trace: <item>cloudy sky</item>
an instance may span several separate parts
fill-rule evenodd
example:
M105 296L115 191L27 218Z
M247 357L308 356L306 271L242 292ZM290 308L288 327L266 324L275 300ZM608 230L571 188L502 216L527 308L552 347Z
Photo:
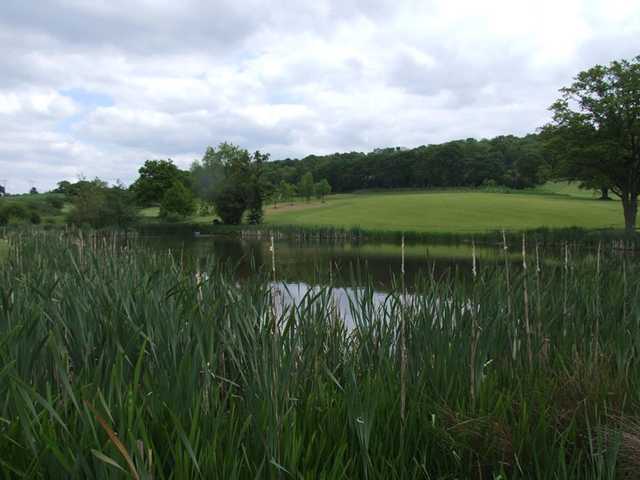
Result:
M577 72L594 64L640 55L640 2L635 0L419 0L413 1L389 0L271 0L0 0L0 182L7 181L9 191L47 190L60 180L84 176L131 182L146 158L171 158L183 168L202 155L206 147L228 140L250 149L259 149L280 158L399 145L408 147L460 138L529 133L548 120L547 107Z

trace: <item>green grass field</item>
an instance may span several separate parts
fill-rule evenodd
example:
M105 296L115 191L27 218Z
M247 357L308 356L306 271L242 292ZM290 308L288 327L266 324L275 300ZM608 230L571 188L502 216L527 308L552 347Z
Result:
M444 233L477 233L502 229L513 230L525 230L543 227L552 228L579 227L590 229L612 227L623 228L623 216L619 201L604 202L597 200L594 192L579 189L576 185L563 182L549 182L536 188L518 191L502 189L484 190L453 189L433 191L400 190L331 195L325 203L315 200L308 203L296 198L293 203L266 207L266 224L313 226L358 227L369 230ZM64 215L72 208L67 202L62 209L56 210L49 205L50 197L61 197L54 194L41 194L36 196L25 195L3 199L0 206L18 202L26 207L37 206L44 223L64 223ZM143 223L154 223L160 221L158 206L140 210L140 218ZM196 215L185 219L181 223L209 224L215 219L213 215Z
M311 226L357 227L376 230L396 230L430 232L472 233L503 229L510 230L525 230L543 227L552 228L574 227L591 228L623 227L622 209L618 201L600 201L593 198L590 192L582 191L572 185L562 184L548 184L538 189L515 193L504 193L461 191L368 193L331 196L324 204L317 201L267 209L266 223Z

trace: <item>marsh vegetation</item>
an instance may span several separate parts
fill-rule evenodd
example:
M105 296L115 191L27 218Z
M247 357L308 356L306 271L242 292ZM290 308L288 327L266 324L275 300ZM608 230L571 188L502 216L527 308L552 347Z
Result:
M639 471L639 419L640 270L637 264L604 243L592 255L578 259L568 245L560 261L543 263L544 253L533 244L526 246L526 268L512 268L512 263L472 263L463 281L454 269L437 277L426 267L407 296L401 266L383 301L374 301L375 289L365 277L348 305L354 326L349 330L333 307L330 282L281 311L274 308L273 280L279 282L278 249L273 252L275 266L239 282L231 268L211 257L194 261L179 250L152 250L136 243L123 244L110 236L81 236L76 233L9 233L9 251L0 273L0 470L5 477L96 478L561 478L609 478ZM510 253L521 254L522 244L509 244Z

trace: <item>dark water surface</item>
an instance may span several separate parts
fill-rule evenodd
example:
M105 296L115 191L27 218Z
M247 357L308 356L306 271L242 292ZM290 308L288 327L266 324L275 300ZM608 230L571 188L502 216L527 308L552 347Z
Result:
M276 240L274 253L277 281L291 284L351 286L371 283L378 291L389 291L401 277L402 261L402 250L399 244L372 242L351 243L347 242ZM147 237L142 240L147 246L160 251L167 250L198 260L212 260L233 264L240 279L246 278L261 270L271 277L272 257L270 240L246 239L218 236L193 238L187 237L168 236L164 237ZM471 244L443 245L405 245L405 280L409 289L420 275L448 276L454 274L463 278L471 276L473 265ZM505 265L503 248L478 246L476 252L478 268L490 265ZM515 264L520 261L520 253L515 251L508 254L509 261Z

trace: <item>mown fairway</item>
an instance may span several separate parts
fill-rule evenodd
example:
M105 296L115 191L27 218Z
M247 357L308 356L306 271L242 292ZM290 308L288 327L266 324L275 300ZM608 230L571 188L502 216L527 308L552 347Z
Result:
M524 230L542 227L555 228L569 227L598 228L623 226L622 210L619 201L601 201L586 197L552 194L530 193L450 192L426 193L421 192L336 195L323 204L318 201L268 209L267 223L351 227L356 226L367 229L442 232L479 232L502 229L513 230Z

